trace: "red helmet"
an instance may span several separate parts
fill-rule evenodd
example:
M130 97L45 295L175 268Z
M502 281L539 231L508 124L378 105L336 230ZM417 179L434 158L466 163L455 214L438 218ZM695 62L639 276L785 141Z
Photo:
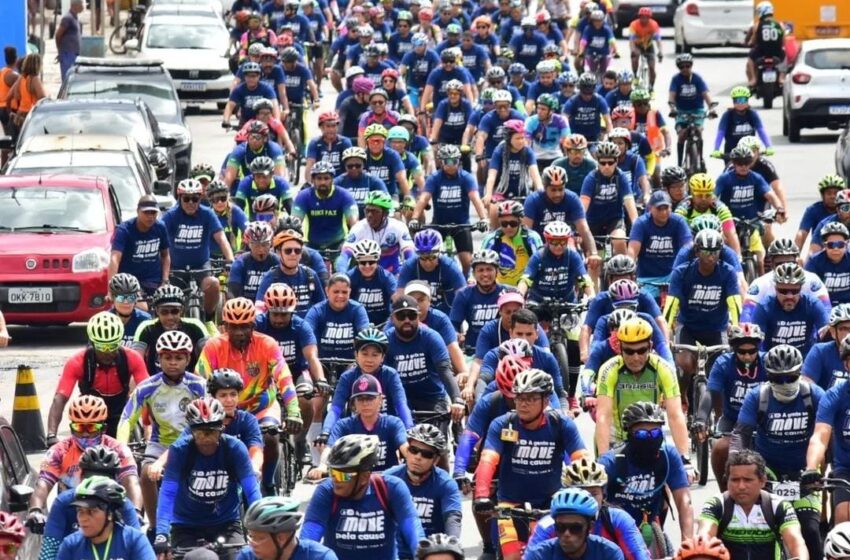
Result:
M544 10L536 14L536 24L548 23L547 22L551 21L551 17L549 13L545 10Z
M529 369L528 358L524 359L511 355L507 355L500 360L495 373L495 378L497 386L502 395L508 398L514 398L513 389L514 380L518 374Z
M0 511L0 539L8 539L20 544L22 543L26 535L24 527L18 517L10 513Z
M633 128L635 123L635 115L633 107L630 105L621 105L614 108L611 112L611 120L614 121L621 119L628 119L630 122L630 128Z
M325 111L320 113L318 117L318 124L321 125L326 122L339 122L339 116L337 112L333 111Z
M391 68L386 68L381 74L382 79L387 77L395 79L397 81L399 80L400 74L397 69Z
M424 8L419 10L418 17L420 21L433 21L433 11L428 8Z
M638 14L639 17L652 17L652 9L649 7L643 7L639 9Z

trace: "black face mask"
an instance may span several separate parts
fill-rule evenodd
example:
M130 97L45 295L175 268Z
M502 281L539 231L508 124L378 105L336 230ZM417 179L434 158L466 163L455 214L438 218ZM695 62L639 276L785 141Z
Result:
M627 443L627 456L637 464L642 465L651 465L657 460L664 438L662 434L660 437L647 439L634 439L628 436Z

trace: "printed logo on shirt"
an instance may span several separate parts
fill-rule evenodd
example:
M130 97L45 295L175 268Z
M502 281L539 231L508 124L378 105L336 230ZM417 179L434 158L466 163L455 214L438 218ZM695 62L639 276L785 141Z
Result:
M294 361L296 357L296 345L294 340L281 341L279 339L278 344L285 361L290 362Z
M610 183L601 184L598 189L596 195L593 197L595 202L602 203L611 202L617 200L618 194L617 183L608 182Z
M779 320L775 322L776 327L775 334L771 337L773 345L780 344L787 344L799 347L805 345L808 337L808 328L805 320Z
M380 179L385 182L388 182L390 173L388 166L384 165L377 165L370 162L367 166L367 170L369 174L374 176Z
M249 293L256 293L258 289L262 278L266 271L252 270L248 272L247 277L244 286L244 290Z
M246 365L246 373L251 377L257 377L260 372L260 364L257 362L248 362Z
M354 328L352 323L348 322L337 323L328 321L320 340L321 344L336 347L345 346L349 346L353 348Z
M832 370L832 380L830 386L830 388L834 387L837 383L850 379L850 372L843 370Z
M513 447L511 465L511 473L522 475L533 475L537 474L548 473L555 457L556 445L554 441L544 441L530 440L521 438Z
M465 114L462 112L453 111L448 113L445 123L446 126L465 126L466 123Z
M545 225L551 222L556 221L561 221L566 222L566 212L558 211L552 211L548 210L544 210L543 216L541 222L542 225Z
M143 261L156 259L159 255L160 251L160 238L140 241L136 244L134 253L131 258L134 260Z
M520 55L527 56L536 56L538 49L536 44L524 44L520 52ZM604 47L604 41L603 44Z
M470 325L480 329L488 321L495 318L498 313L498 307L494 304L479 304L473 305L472 309Z
M699 284L695 284L692 289L688 300L688 304L706 309L714 309L719 305L722 295L722 288L719 286L715 286Z
M285 83L284 81L286 87L291 87L295 88L300 87L302 79L300 75L287 74L285 77Z
M386 306L382 290L379 288L363 288L359 290L357 301L368 309L377 310L381 309Z
M755 383L748 383L737 379L734 383L732 393L729 399L733 409L738 410L742 407L747 392Z
M755 131L749 122L743 122L736 125L734 129L733 135L739 137L752 135Z
M589 47L591 48L598 49L604 48L606 43L606 37L602 36L594 36L591 40Z
M581 106L577 107L577 111L572 120L576 123L579 123L583 125L593 125L599 117L598 112L595 106Z
M841 423L841 437L846 440L850 440L850 409L845 409L844 417Z
M754 185L737 185L733 188L729 206L739 206L748 204L754 202L754 192L755 188Z
M824 282L829 293L833 295L833 292L841 292L850 290L850 272L824 272Z
M243 107L247 109L251 109L256 101L266 98L262 95L246 95L243 103Z
M432 524L435 505L434 499L422 496L414 496L413 499L415 508L419 517L422 520L423 526L428 526Z
M203 238L204 230L204 225L192 225L180 224L178 227L177 234L175 235L174 244L188 248L199 245Z
M682 84L679 89L678 97L696 97L697 93L697 89L696 85L692 84Z
M213 503L223 498L227 491L229 483L229 478L226 471L222 469L217 469L208 471L191 470L189 475L188 486L189 493L198 500L207 503Z
M787 443L803 441L807 441L809 437L809 416L806 411L792 412L785 412L775 411L767 413L767 433L769 438Z
M360 511L350 508L342 508L340 514L335 533L336 547L347 550L358 550L383 547L387 537L385 529L385 513L381 511Z
M451 186L442 186L438 197L437 198L437 203L448 205L455 205L460 202L462 195L462 190L460 185L453 185Z
M396 370L398 371L401 378L412 382L415 378L424 377L427 373L427 365L426 356L422 351L409 354L400 354L395 357Z
M671 237L663 235L651 235L647 244L646 245L646 254L657 256L674 256L674 251L673 240Z

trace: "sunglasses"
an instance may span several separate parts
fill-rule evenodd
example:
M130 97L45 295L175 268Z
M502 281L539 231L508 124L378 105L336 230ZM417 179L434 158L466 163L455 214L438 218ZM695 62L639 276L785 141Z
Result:
M446 165L452 166L460 164L459 163L459 159L457 158L447 158L443 160L443 164Z
M375 266L377 265L377 261L370 260L368 261L358 261L358 265L367 266Z
M793 383L799 380L800 376L796 374L785 374L781 375L773 375L769 377L769 382L773 384L781 384L779 385L789 384Z
M139 297L135 294L122 294L120 295L116 295L114 299L116 303L136 303Z
M519 221L500 221L500 226L504 228L515 228L519 226Z
M412 445L408 445L408 451L415 455L419 455L426 459L434 459L438 454L434 451L426 450Z
M555 522L554 528L557 534L562 534L568 532L574 535L579 535L584 533L587 529L587 525L582 523L563 523Z
M586 150L583 148L571 148L567 150L569 151L568 152L576 154L583 154Z
M364 166L361 164L346 164L346 169L360 169Z
M280 251L286 255L294 255L292 254L298 255L302 254L303 250L303 248L299 247L287 247L289 248L284 248Z
M850 203L843 203L839 205L838 206L838 210L845 213L850 212Z
M628 348L620 347L623 354L631 356L632 355L643 355L647 354L650 350L650 346L645 346L638 348Z
M778 294L785 295L798 295L801 293L801 289L778 289L777 287L776 291Z
M180 315L182 312L182 307L161 307L156 310L158 315Z
M218 196L210 198L210 202L214 204L219 203L225 202L229 199L228 198L227 196Z
M222 433L222 428L208 428L200 427L198 428L192 428L191 431L194 438L199 439L203 438L210 439L214 438Z
M191 197L181 197L181 201L186 203L197 204L201 201L199 196L193 196Z
M753 355L757 353L757 348L737 348L735 351L736 354L745 355Z
M556 247L562 247L567 245L567 241L565 240L551 240L547 243L551 246Z
M718 255L721 252L718 250L700 250L699 252L699 256L704 257L709 257Z
M71 422L70 425L72 431L77 433L86 434L90 434L97 433L103 430L105 425L103 422L82 423L80 422Z
M631 104L635 107L642 107L649 106L649 104L648 102L640 101L635 101Z
M825 243L826 248L831 249L842 249L846 248L848 242L844 241L829 241Z
M419 255L419 259L422 260L430 261L437 260L440 256L436 254L421 254L423 255Z
M598 162L599 166L615 166L617 162L615 161L600 161Z
M374 101L370 103L373 106L381 106L385 105L385 102L383 101Z
M737 98L733 98L733 103L736 104L746 104L749 102L749 98L745 97L735 97Z
M117 351L120 345L119 343L92 343L93 348L98 352L109 353Z
M632 434L632 438L640 440L657 439L662 438L663 432L661 427L657 427L650 429L636 429Z
M329 476L334 482L338 482L343 483L349 482L355 477L357 473L341 471L336 469L331 468L329 471Z
M407 310L395 312L394 316L400 321L413 321L417 319L418 315L417 311Z
M685 63L681 64L678 64L677 67L681 69L686 68L691 68L693 65L689 63Z
M275 217L274 213L257 213L254 217L256 221L265 222L269 222L274 221Z

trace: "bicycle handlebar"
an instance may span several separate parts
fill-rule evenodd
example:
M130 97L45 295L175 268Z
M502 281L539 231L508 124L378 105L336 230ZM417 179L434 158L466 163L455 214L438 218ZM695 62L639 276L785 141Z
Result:
M750 219L733 217L734 223L747 226L754 229L763 223L773 223L777 212L774 208L765 212L759 214L755 217Z
M669 346L673 353L689 352L698 353L704 352L710 356L719 353L729 351L730 347L724 344L707 346L699 345L678 344L674 343Z
M532 521L536 521L550 513L550 509L544 509L528 508L509 506L496 506L494 510L496 517L503 519L520 519Z

